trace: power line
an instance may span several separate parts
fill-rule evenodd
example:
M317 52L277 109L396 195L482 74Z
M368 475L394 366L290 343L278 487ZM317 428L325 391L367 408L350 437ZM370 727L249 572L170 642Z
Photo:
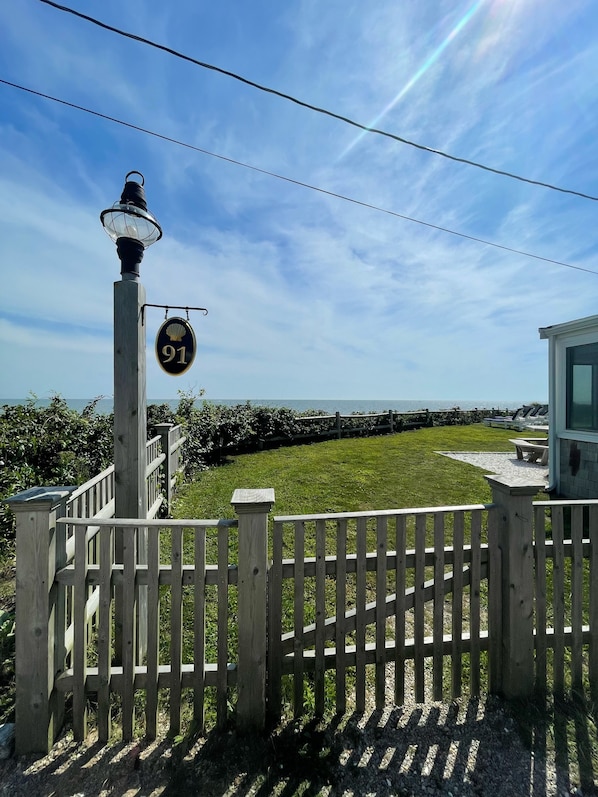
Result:
M162 140L277 179L335 198L442 232L496 248L515 254L556 265L592 274L598 275L597 271L538 255L460 232L402 214L392 210L375 205L258 167L210 151L105 114L0 78L0 83L28 93L86 113Z
M359 123L345 116L301 100L293 96L258 83L233 72L196 59L167 46L110 25L90 16L50 0L39 0L43 3L58 10L71 14L106 30L162 51L200 67L217 72L264 92L269 93L313 111L341 121L363 131L383 136L412 147L450 160L477 168L488 172L559 192L598 202L598 197L529 178L482 164L473 160L453 155L404 138L390 132Z

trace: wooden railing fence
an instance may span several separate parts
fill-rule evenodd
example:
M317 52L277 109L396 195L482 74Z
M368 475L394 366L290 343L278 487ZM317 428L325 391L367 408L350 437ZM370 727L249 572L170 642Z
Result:
M492 692L511 698L528 697L538 690L598 692L598 502L533 501L541 485L491 476L492 504L273 518L271 536L267 520L274 501L273 490L236 490L232 500L236 520L164 520L68 517L62 493L12 504L17 514L17 582L30 617L17 616L17 751L48 750L60 725L66 695L72 695L74 733L77 740L86 737L88 698L94 697L99 738L109 739L113 717L118 716L125 740L141 732L155 737L162 696L175 736L193 719L202 728L209 704L219 726L234 718L241 730L263 729L268 715L277 720L288 705L295 715L401 703L409 693L418 701ZM148 563L138 565L131 544L122 564L113 562L113 535L118 528L132 541L139 528L148 528ZM144 660L136 660L137 598L141 586L148 590L147 649ZM114 587L122 586L124 605L121 651L114 651ZM72 604L72 632L65 633L65 602ZM74 531L74 558L66 552L66 528ZM144 697L144 717L134 717L140 692Z
M98 568L102 555L98 533L103 522L114 517L114 466L112 466L76 489L66 487L29 489L7 501L17 518L16 559L17 565L15 626L22 627L15 640L16 687L17 749L39 750L51 743L62 721L64 702L56 693L56 678L70 666L79 671L83 663L82 640L88 641L96 633L101 600L100 587L89 574ZM172 494L162 492L161 483L171 484L180 465L183 438L179 427L172 427L147 442L147 466L146 471L148 502L147 517L153 519ZM76 571L71 580L61 584L57 576L84 555L86 565ZM76 533L77 517L86 519L80 533ZM160 442L166 438L168 457L161 451ZM84 601L74 599L74 594L86 596Z
M377 413L355 413L344 415L339 412L329 415L296 416L293 420L302 431L296 432L290 437L293 441L337 439L366 434L387 434L436 425L454 425L478 422L489 413L499 412L493 409L465 410L457 408L443 410L429 410L403 411L389 410ZM289 437L269 436L263 442L269 445L289 442Z

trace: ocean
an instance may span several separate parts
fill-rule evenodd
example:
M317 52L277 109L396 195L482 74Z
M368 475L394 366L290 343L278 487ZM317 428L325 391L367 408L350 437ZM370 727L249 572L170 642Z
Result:
M391 409L397 412L407 412L425 409L438 411L456 408L463 410L475 409L514 410L529 402L529 398L510 401L500 400L486 400L444 399L440 400L354 399L210 399L202 398L197 400L196 404L201 405L204 401L217 405L233 406L250 402L253 406L284 407L298 412L321 411L327 414L341 413L341 414L386 412ZM101 398L96 405L96 412L101 413L111 413L114 401L110 398ZM65 399L69 407L80 412L92 399ZM147 404L167 404L174 409L178 406L179 398L161 399L148 398ZM26 403L28 399L0 399L0 405L17 405ZM36 399L36 405L42 407L49 405L50 399Z

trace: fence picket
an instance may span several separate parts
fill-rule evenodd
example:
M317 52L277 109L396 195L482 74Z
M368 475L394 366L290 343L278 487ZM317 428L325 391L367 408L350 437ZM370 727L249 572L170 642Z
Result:
M547 613L546 592L547 569L546 554L546 521L545 508L537 504L534 508L534 541L535 563L535 600L536 622L536 649L535 686L538 691L545 690L547 681L547 647L546 624Z
M572 633L571 656L571 683L572 689L580 694L583 692L582 641L583 609L583 552L582 548L583 530L583 507L578 505L571 508L571 539L572 543L571 560L571 619Z
M203 733L205 726L205 698L206 626L205 605L206 593L205 587L206 577L206 529L202 527L194 527L194 570L193 574L194 614L193 622L194 638L194 660L193 683L194 719L199 731Z
M355 600L356 616L356 632L355 636L356 646L355 706L358 713L364 712L366 704L366 658L365 654L366 636L365 610L366 602L366 585L367 521L367 517L358 517L356 531L356 596Z
M554 615L553 622L554 635L553 652L553 678L554 690L557 695L562 695L564 691L564 655L565 651L564 636L564 584L565 580L564 565L563 530L564 530L563 509L562 505L553 508L552 529L553 551L553 611Z
M324 715L325 699L325 651L326 585L325 563L326 549L326 525L325 520L321 519L316 522L316 575L315 616L315 657L314 676L315 710L316 717Z
M442 640L444 632L444 584L445 562L445 514L436 514L434 518L434 582L433 637L435 641ZM434 700L438 701L442 700L443 686L443 651L440 644L435 644L433 656L433 692Z
M101 742L108 742L111 732L111 703L110 699L112 643L112 571L113 567L112 550L112 526L103 526L100 530L100 564L98 642L98 673L99 677L98 700L98 737ZM84 529L79 528L79 534L84 534Z
M294 630L293 689L294 715L296 719L303 714L304 688L303 680L304 670L303 652L304 650L303 641L304 615L304 568L305 544L305 527L303 521L297 521L294 525L294 605L293 612Z
M405 701L405 621L406 567L406 515L398 515L395 520L396 558L395 587L396 600L395 623L395 703L402 706Z
M388 520L386 516L379 516L376 523L376 549L377 553L376 566L376 605L375 628L376 637L375 654L375 698L376 708L381 710L385 706L386 688L386 657L385 652L386 630L386 621L387 563L387 532Z
M118 530L122 533L123 545L122 625L122 648L121 655L123 672L122 693L123 740L128 741L132 740L134 733L134 686L136 651L136 535L137 529L133 526L127 526Z
M227 722L228 714L228 678L227 674L229 657L228 656L228 625L229 609L228 605L229 599L228 577L229 557L229 535L227 527L222 526L217 528L218 564L217 610L218 624L217 657L217 726L222 729Z
M347 564L346 560L347 550L347 520L343 518L337 521L336 547L336 610L335 614L336 630L335 639L337 664L336 665L336 705L338 713L344 713L346 709L346 669L347 665L346 646L346 592Z
M157 734L158 704L159 643L160 603L159 580L160 552L160 528L152 527L148 529L148 584L147 588L148 602L147 622L148 626L146 660L147 671L146 688L146 704L145 708L146 722L146 734L149 739L155 739Z
M183 632L182 617L183 593L182 584L183 546L183 528L178 526L171 529L172 540L171 569L170 643L170 665L171 669L170 688L170 734L176 737L180 733L181 687L182 645L182 636Z
M415 701L423 704L425 696L424 666L425 662L424 643L425 619L425 603L424 596L425 572L426 514L417 514L415 522L415 561L414 584L415 590L414 601L414 661L415 683Z
M88 547L86 539L85 529L75 530L75 569L73 591L73 618L74 632L73 655L73 732L75 740L80 742L85 740L87 733L87 711L85 690L87 669L87 648L88 640L86 616L87 590L87 559Z
M470 668L471 677L470 695L479 696L481 690L480 667L480 597L481 575L481 545L482 511L474 510L471 517L471 557L470 570L471 574L470 587Z
M272 564L269 572L268 617L268 678L267 682L268 696L268 711L274 720L278 720L281 716L282 704L282 592L283 588L282 573L283 545L283 524L276 521L273 525L272 550Z
M454 513L453 540L453 549L454 553L453 568L452 619L451 685L451 693L453 698L460 697L462 693L462 655L463 647L462 643L463 625L463 567L464 559L463 555L464 535L464 514L461 510Z

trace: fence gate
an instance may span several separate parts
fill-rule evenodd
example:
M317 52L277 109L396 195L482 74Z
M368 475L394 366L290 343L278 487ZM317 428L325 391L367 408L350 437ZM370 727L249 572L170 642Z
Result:
M365 711L369 700L381 709L388 701L401 705L409 688L418 703L429 697L440 700L461 695L467 673L466 691L476 696L487 684L490 613L481 610L480 593L487 597L490 560L488 541L488 505L471 506L283 517L274 518L272 562L270 574L268 699L270 712L279 717L283 700L293 702L295 717L303 713L307 701L317 715L328 709L345 712L349 694L356 712Z

